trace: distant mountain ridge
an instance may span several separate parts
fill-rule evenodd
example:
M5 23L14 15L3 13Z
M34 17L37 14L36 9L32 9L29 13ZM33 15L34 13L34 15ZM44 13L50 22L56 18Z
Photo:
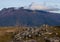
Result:
M18 9L14 9L14 7L10 7L12 8L5 8L0 11L0 26L14 26L19 25L26 26L24 25L29 26L39 26L43 24L47 24L53 26L60 26L60 14L58 13L52 13L41 10L33 10L25 9L22 7Z

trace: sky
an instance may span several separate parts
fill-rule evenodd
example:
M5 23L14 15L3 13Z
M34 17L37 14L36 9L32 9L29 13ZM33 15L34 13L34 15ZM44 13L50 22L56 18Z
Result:
M55 7L60 8L60 0L0 0L0 9L11 7L23 7L21 6L25 7L29 6L32 2L36 3L49 7Z

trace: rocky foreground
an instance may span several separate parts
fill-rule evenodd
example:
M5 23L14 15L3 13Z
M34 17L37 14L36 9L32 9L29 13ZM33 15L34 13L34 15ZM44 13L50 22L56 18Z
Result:
M55 41L59 42L60 40L60 28L49 26L45 25L47 26L34 27L0 27L0 42L47 42L54 41L55 42Z

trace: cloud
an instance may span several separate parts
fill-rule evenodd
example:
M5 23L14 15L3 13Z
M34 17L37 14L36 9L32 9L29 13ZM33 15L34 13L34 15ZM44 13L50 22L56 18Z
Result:
M40 4L38 4L34 3L30 5L32 6L27 9L36 10L43 10L56 13L60 13L60 9L55 7L46 7L44 4L44 6Z
M48 9L48 8L42 5L38 4L32 4L32 7L31 5L30 9L35 10L43 10Z
M58 8L50 8L45 10L49 11L59 11L60 9Z

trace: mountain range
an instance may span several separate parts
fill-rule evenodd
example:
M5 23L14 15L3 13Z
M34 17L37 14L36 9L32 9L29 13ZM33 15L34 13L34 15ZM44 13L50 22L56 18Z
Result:
M5 8L1 10L0 11L0 26L14 26L18 25L27 26L39 26L45 24L47 24L53 26L60 26L60 13L53 13L42 10L35 10L25 9L22 7L18 8L20 9L16 9L13 7L9 8Z

